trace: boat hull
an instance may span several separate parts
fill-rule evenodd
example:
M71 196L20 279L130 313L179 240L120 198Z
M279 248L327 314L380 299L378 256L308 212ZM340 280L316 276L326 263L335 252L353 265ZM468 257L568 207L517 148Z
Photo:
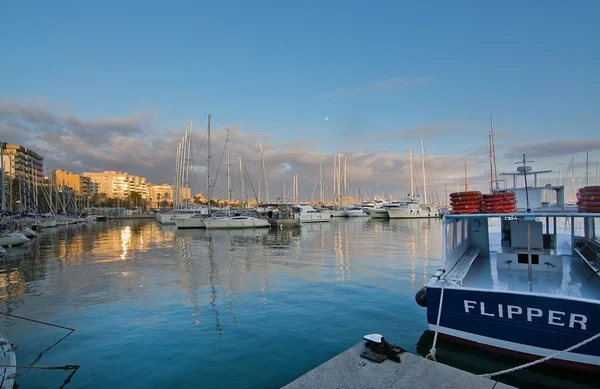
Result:
M310 213L308 214L302 214L300 215L300 219L301 223L318 223L329 222L330 220L330 215L328 215L320 213Z
M353 210L351 211L349 210L345 212L348 217L368 217L369 215L362 210Z
M458 342L503 350L507 353L518 354L526 358L541 358L566 349L583 341L600 332L600 301L568 298L550 295L449 287L445 287L439 328L436 324L437 320L440 294L440 287L427 286L427 316L429 327L432 331L438 330L441 336ZM571 352L561 354L554 359L555 364L585 368L598 368L600 364L600 339L597 339Z
M205 227L208 229L232 229L255 228L269 228L271 225L268 220L264 219L253 218L247 219L230 219L226 218L220 219L214 218L210 218L205 220Z
M0 246L7 247L18 246L23 245L30 240L24 235L20 233L16 232L11 232L13 233L9 233L0 235Z
M176 224L177 229L187 229L202 228L206 228L205 224L204 219L196 218L190 218L186 219L178 219L174 221L175 226Z
M331 217L346 217L349 215L343 210L333 210L331 213Z
M388 210L389 218L394 219L404 219L427 218L439 218L440 214L439 210L435 207L410 207L408 208L396 208Z
M368 216L374 219L388 219L389 217L388 211L385 209L369 209L368 211L367 209Z

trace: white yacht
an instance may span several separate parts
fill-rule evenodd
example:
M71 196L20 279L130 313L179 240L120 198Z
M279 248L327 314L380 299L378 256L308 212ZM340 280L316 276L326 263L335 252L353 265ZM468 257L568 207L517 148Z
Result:
M166 225L171 225L176 224L175 221L180 220L188 219L195 215L200 214L205 215L209 213L207 207L198 206L196 207L189 207L177 209L168 212L162 213L157 213L156 218L159 223Z
M348 215L346 212L346 208L344 207L338 207L331 211L331 217L347 217Z
M392 203L377 205L374 207L365 208L364 211L372 218L377 218L386 219L390 218L388 211L388 209L393 208L399 208L405 202L392 202Z
M366 217L370 216L363 210L363 207L353 207L346 209L345 212L348 217Z
M440 212L436 205L431 204L427 204L421 203L417 200L412 200L405 203L398 206L399 207L388 208L387 211L390 219L415 218L440 218Z
M328 222L330 221L330 214L327 212L321 212L317 210L311 206L307 205L299 205L295 208L299 209L299 213L300 221L303 223Z
M270 227L269 221L265 219L248 216L239 215L241 216L233 216L213 218L205 218L204 221L205 228L210 229L227 229L250 228L265 228Z

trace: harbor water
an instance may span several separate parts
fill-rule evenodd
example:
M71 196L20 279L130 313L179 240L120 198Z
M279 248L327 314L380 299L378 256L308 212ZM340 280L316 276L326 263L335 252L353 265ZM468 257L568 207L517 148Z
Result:
M425 310L414 303L414 295L440 266L441 246L441 220L372 220L368 218L333 219L328 223L305 225L298 229L272 229L229 231L181 230L149 220L123 220L67 226L44 231L25 248L11 248L8 256L0 261L0 297L3 312L74 328L72 334L37 358L68 331L0 315L0 329L16 346L19 366L35 361L38 366L81 365L66 384L70 371L19 369L18 383L21 388L110 388L279 388L360 341L364 334L377 332L413 353L427 354L433 337L427 330ZM523 388L594 388L598 379L539 366L498 380ZM523 362L443 343L438 344L438 361L479 374L497 371Z

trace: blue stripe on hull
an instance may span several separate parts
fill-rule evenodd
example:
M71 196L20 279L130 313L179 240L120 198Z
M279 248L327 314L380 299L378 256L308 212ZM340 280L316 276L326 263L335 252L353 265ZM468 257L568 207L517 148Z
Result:
M600 332L600 304L557 298L498 292L445 288L440 326L509 342L554 350L564 350ZM427 316L429 324L436 325L440 294L440 289L427 286ZM600 338L572 352L600 357Z

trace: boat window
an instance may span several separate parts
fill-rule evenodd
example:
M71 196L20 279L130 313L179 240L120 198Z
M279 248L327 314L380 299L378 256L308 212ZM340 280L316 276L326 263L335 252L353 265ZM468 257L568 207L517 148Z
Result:
M519 253L518 256L518 263L521 264L528 264L528 254L526 253ZM539 264L539 255L537 254L531 254L531 256L532 264L536 265Z

